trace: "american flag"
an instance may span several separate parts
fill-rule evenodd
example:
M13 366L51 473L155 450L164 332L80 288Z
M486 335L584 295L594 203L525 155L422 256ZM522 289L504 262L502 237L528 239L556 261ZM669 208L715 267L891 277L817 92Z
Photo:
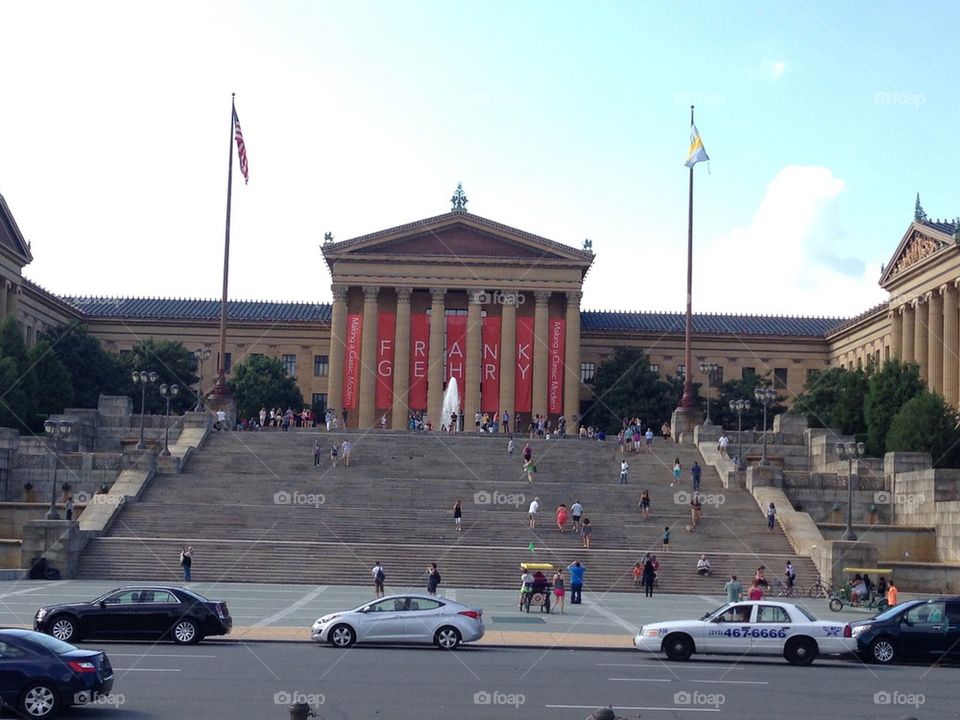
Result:
M245 185L249 180L249 175L248 162L246 150L242 132L237 113L234 108L233 113L233 121L240 169L245 179Z

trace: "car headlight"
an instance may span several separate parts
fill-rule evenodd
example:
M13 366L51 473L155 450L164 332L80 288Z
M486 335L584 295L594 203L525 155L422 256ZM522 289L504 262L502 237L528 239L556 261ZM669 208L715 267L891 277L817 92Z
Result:
M860 625L852 627L851 631L852 637L856 638L857 636L870 629L873 625L867 624L865 625Z
M644 637L658 637L660 634L660 630L656 628L641 628L641 635Z

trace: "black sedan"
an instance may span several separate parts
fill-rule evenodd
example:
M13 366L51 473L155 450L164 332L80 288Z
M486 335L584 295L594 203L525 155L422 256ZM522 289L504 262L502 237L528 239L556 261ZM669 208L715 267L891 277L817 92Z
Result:
M114 590L92 601L41 607L34 617L34 629L66 642L76 642L82 638L125 639L134 640L168 638L179 644L195 643L205 637L228 634L232 627L232 620L225 602L209 600L185 588L165 586L126 586Z
M62 707L91 702L100 696L110 693L113 683L113 671L106 653L98 650L82 650L54 638L28 630L14 629L0 629L0 697L3 705L18 708L21 717L36 718L52 717Z
M880 664L889 664L902 657L931 661L950 659L960 660L960 597L949 597L929 600L915 600L896 605L871 619L851 623L852 636L857 639L857 652L861 657Z

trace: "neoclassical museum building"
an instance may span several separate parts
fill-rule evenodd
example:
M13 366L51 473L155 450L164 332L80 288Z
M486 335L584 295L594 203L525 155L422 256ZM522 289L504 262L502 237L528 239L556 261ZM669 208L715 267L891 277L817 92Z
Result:
M653 369L663 376L684 374L684 313L586 310L583 305L582 285L594 259L589 240L580 248L472 214L456 201L450 212L321 247L331 280L333 303L228 302L226 372L253 353L279 358L311 404L347 412L349 426L371 426L385 416L389 427L405 427L410 411L439 419L443 394L450 378L456 378L465 418L479 411L525 418L537 414L575 419L591 395L584 383L616 346L639 347L647 353ZM878 282L889 294L888 301L850 319L695 313L693 320L693 380L704 383L697 366L704 361L719 364L718 380L754 373L768 375L788 400L801 390L809 372L831 366L854 367L894 357L918 363L926 384L956 406L960 403L960 223L928 220L919 206ZM62 297L35 285L22 274L33 257L7 204L0 195L0 317L15 316L29 345L51 326L81 322L112 352L125 353L144 337L180 341L190 350L209 348L214 356L202 369L202 389L212 388L218 360L220 301L153 298Z

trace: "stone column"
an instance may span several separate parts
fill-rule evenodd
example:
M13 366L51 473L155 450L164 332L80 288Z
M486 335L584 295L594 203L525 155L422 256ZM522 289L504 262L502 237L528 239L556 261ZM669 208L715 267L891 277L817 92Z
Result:
M500 387L499 410L502 418L503 412L507 412L509 416L510 429L515 431L515 408L516 340L517 299L520 291L510 291L504 290L504 295L507 300L502 306L500 357Z
M11 283L8 300L7 312L11 316L16 317L17 315L19 301L19 297L22 292L22 288L15 283Z
M960 317L958 317L958 290L955 282L949 282L941 288L943 311L943 395L945 400L956 408L960 402L960 392L958 392L958 372L960 372L960 363L958 363L958 353L960 353Z
M445 303L446 288L431 288L431 310L429 344L429 360L427 398L428 416L435 430L439 430L442 406L444 373L444 357Z
M333 293L333 302L331 320L330 343L328 363L327 406L335 410L339 421L341 417L343 383L345 343L347 304L346 300L348 287L343 285L334 285L332 289Z
M565 358L564 401L564 414L567 424L567 432L575 436L579 425L579 402L581 355L580 338L580 303L582 296L581 291L566 292L566 335Z
M549 326L548 305L551 291L535 291L535 301L536 299L534 322L533 373L532 379L533 387L533 414L543 416L547 415L548 379Z
M379 287L375 286L363 286L364 294L360 376L359 411L359 428L372 428L376 420L375 395L376 377L376 353L377 323L378 319L377 306Z
M927 294L928 316L928 332L927 359L929 370L929 378L928 385L931 390L942 395L943 391L943 331L942 298L939 292L932 292Z
M393 403L391 428L396 429L403 429L407 427L408 417L410 342L411 320L411 308L410 304L412 289L408 288L396 287L397 301L393 373Z
M929 330L928 321L928 306L924 301L924 297L920 296L914 302L915 313L914 324L914 360L919 366L921 379L927 384L929 377L929 366L927 354L927 339Z
M890 355L891 359L900 359L902 350L903 319L899 308L891 310L888 314L888 320L890 324Z
M487 294L468 290L467 295L468 304L467 327L466 354L465 390L463 414L465 418L465 428L472 428L472 424L475 414L480 410L480 383L481 379L482 341L482 309L478 300Z
M914 339L915 319L914 307L912 303L907 303L900 307L903 319L902 342L902 347L901 358L904 363L911 363L915 361Z
M7 295L9 284L8 280L0 279L0 323L6 318L8 305L7 300Z

